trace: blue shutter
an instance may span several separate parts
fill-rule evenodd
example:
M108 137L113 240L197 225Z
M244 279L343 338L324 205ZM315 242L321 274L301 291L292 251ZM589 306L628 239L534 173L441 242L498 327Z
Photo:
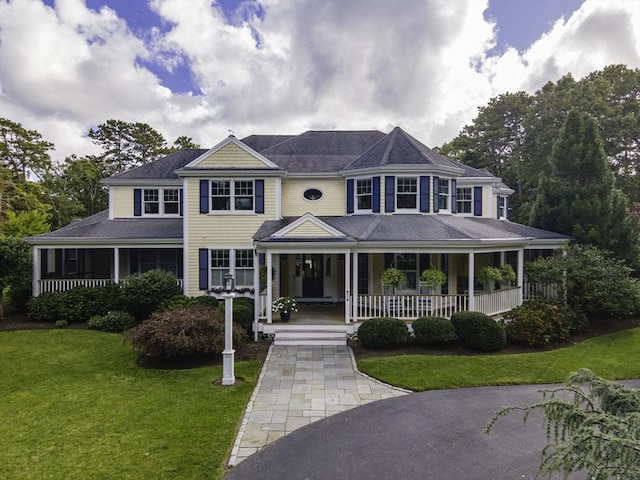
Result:
M255 180L255 213L263 214L265 212L264 197L264 180L260 179L261 180Z
M474 214L476 216L482 216L482 187L478 186L476 186L473 190L473 194Z
M134 216L141 216L142 214L142 190L140 189L134 189Z
M200 213L209 213L210 210L209 205L209 181L205 179L200 179L199 190L200 207L199 209Z
M438 213L439 211L439 177L435 176L433 178L433 209L434 213Z
M395 176L385 176L385 212L395 212Z
M420 176L420 212L430 212L429 206L430 200L430 176Z
M347 214L351 214L354 213L354 180L352 179L348 179L347 182Z
M457 182L454 178L450 181L451 185L451 210L450 208L451 213L457 213Z
M209 268L208 255L208 249L201 248L199 251L199 290L209 290L208 266Z
M183 189L180 189L179 192L179 215L182 216L183 216Z
M380 213L380 176L376 176L372 178L372 204L373 202L372 209L373 213Z

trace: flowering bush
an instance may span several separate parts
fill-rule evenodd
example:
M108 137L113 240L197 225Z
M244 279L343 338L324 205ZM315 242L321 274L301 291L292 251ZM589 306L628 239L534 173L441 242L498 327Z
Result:
M286 296L279 298L273 302L272 310L275 312L298 312L298 306L296 300L292 297Z

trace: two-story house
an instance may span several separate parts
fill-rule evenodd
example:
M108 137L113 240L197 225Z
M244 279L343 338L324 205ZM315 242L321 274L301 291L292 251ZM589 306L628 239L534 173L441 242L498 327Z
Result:
M30 237L34 258L34 295L77 285L94 285L122 279L132 273L158 268L175 272L186 295L221 294L225 272L233 272L238 293L256 298L256 331L273 333L279 324L270 307L276 297L288 294L301 302L339 306L345 331L352 331L361 320L377 316L393 316L408 320L427 315L449 316L457 310L478 310L494 316L522 303L524 296L524 259L543 249L555 249L566 244L568 237L508 221L508 198L514 192L492 174L440 156L398 127L387 134L377 131L309 131L297 136L254 135L240 140L231 135L210 150L187 149L104 180L109 189L109 209L47 234ZM518 273L515 283L490 290L476 281L480 267L508 264ZM446 274L446 282L434 290L421 287L420 272L433 266ZM392 266L404 272L405 282L396 289L385 288L380 279L385 269Z

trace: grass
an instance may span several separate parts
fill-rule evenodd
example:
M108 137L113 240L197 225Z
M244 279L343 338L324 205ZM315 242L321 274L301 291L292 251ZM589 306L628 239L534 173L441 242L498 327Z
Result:
M590 339L571 347L547 352L504 355L414 355L367 358L358 361L358 366L361 371L386 383L415 391L495 385L557 383L565 381L570 373L582 368L589 368L598 375L613 380L640 378L640 327Z
M222 366L216 366L187 370L146 370L136 366L136 354L120 335L80 330L5 331L0 334L0 416L2 423L0 430L0 478L23 479L220 479L224 472L224 463L230 451L236 431L260 370L262 362L241 362L236 364L236 376L246 379L244 384L225 388L212 386L212 380L222 378Z

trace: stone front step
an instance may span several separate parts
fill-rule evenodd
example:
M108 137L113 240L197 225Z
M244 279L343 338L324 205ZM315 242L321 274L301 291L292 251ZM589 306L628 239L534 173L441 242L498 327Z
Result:
M302 328L282 327L278 328L275 332L274 345L288 345L293 346L316 345L346 345L347 341L347 333L345 327L333 326L329 325L327 326L318 326Z

